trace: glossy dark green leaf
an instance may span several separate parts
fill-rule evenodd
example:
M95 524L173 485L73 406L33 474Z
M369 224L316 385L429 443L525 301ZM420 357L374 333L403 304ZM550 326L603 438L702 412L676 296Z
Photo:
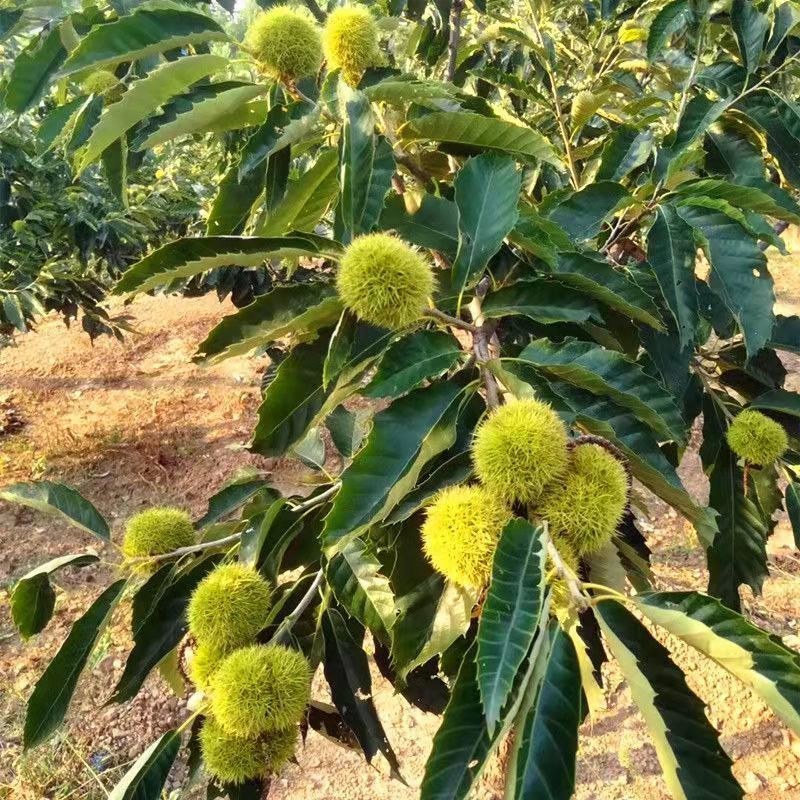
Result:
M225 519L257 494L267 489L266 476L259 474L245 474L230 481L209 498L206 512L195 524L195 528L199 529Z
M778 637L756 626L715 599L693 592L657 592L638 595L635 602L639 611L657 625L677 636L728 671L764 700L789 728L800 733L800 657L796 651L783 644Z
M753 211L761 214L795 223L800 222L800 207L791 195L763 178L752 176L741 176L734 182L713 178L701 179L684 183L675 191L679 197L708 197L722 200L739 209Z
M323 372L323 386L326 387L334 381L344 382L352 380L353 376L361 373L390 345L396 334L392 331L359 321L351 312L345 309L330 339Z
M626 316L660 330L663 326L658 308L653 299L621 270L615 268L604 259L583 253L560 253L557 259L552 265L553 274L562 282L601 302Z
M372 700L372 688L369 665L360 640L354 639L350 627L336 608L327 608L322 616L322 627L325 650L324 668L325 676L330 686L332 699L344 720L357 737L368 763L380 751L391 767L392 776L401 780L399 763L386 735Z
M56 597L49 579L54 572L66 566L77 567L98 562L100 557L90 553L84 553L58 557L36 567L17 580L11 593L10 606L13 622L22 638L26 639L42 631L52 616Z
M105 24L96 26L83 38L72 52L61 70L60 75L69 75L93 67L140 59L182 46L212 41L222 41L228 38L219 24L198 10L181 5L161 2L143 3L130 14Z
M186 278L219 267L231 265L256 267L269 259L294 258L301 256L316 257L338 255L342 250L336 242L307 233L286 237L237 237L215 236L179 239L163 246L129 268L114 288L114 293L143 292L169 283L179 278Z
M710 490L709 505L719 512L718 522L719 531L707 553L709 573L709 592L720 598L725 605L736 610L740 609L739 585L748 584L756 594L760 593L764 579L768 574L766 549L767 525L753 499L745 494L743 473L737 462L737 458L725 443L721 441L710 477Z
M634 700L643 716L660 761L665 782L673 797L697 800L740 800L745 795L731 773L731 761L719 743L719 736L707 719L703 702L690 690L682 672L672 661L668 652L623 605L615 601L605 600L595 605L595 612L608 644L628 683Z
M800 484L793 482L786 487L785 496L786 509L792 529L794 538L795 546L800 550Z
M665 438L683 442L686 436L685 424L674 400L661 384L644 373L639 365L618 353L590 343L567 339L563 343L555 345L544 339L540 339L527 346L519 356L520 360L534 365L537 369L578 387L599 395L605 395L621 406L630 410L657 433Z
M578 743L578 729L584 715L580 669L575 648L570 637L556 625L545 671L530 708L523 716L523 722L518 733L520 741L516 759L516 771L508 777L515 782L515 799L545 797L551 800L571 800L575 787L575 768Z
M544 324L563 322L581 323L590 320L601 323L602 319L600 307L594 300L556 281L540 280L521 281L502 288L488 295L483 304L484 317L495 318L506 316L522 315Z
M540 617L546 584L545 579L546 549L542 526L535 527L525 519L514 519L505 526L494 555L491 580L481 615L478 631L477 675L481 699L489 733L493 732L509 697L517 674L529 650L540 624Z
M757 396L750 404L750 407L765 411L772 411L797 417L800 417L800 393L794 392L784 389L776 389Z
M690 0L674 0L661 7L650 26L647 42L647 55L650 60L654 60L662 51L672 35L683 29L690 22L692 14Z
M39 126L37 133L37 137L41 143L42 149L47 150L58 137L68 126L70 122L87 101L87 96L81 95L61 105L57 106L46 115Z
M468 160L459 172L454 181L455 201L458 211L459 242L456 257L452 266L452 280L454 288L461 290L474 284L481 276L490 259L500 248L506 235L512 230L518 219L517 206L521 184L521 175L511 157L495 153L486 153Z
M0 494L0 499L27 506L42 512L62 517L72 524L105 540L111 538L108 524L93 505L75 490L63 484L41 480L36 482L18 483L4 487Z
M253 211L256 202L265 194L267 164L262 163L260 167L239 178L239 163L235 162L224 174L218 185L218 190L210 209L206 223L206 236L235 236L243 232Z
M391 146L385 138L374 133L375 121L370 102L362 92L349 89L345 84L340 83L341 100L344 107L345 121L340 142L340 200L337 210L336 231L346 245L358 235L368 233L377 225L386 195L390 187L395 164Z
M258 420L250 446L251 451L267 456L283 455L291 445L301 440L322 408L332 388L322 389L322 372L327 349L327 342L319 340L311 344L298 346L279 366L275 377L266 392L258 411Z
M370 397L398 397L414 389L424 381L439 377L450 369L458 360L461 350L455 339L449 334L433 330L421 330L404 337L390 346L382 358L375 375L363 391L364 395Z
M648 130L641 131L631 125L621 125L614 132L602 151L600 167L596 176L596 181L619 181L645 163L653 152L654 144L654 138L652 132Z
M647 259L655 274L667 305L675 321L681 346L689 346L694 340L698 317L698 300L694 279L694 270L696 250L691 226L680 217L674 208L668 205L662 205L657 208L654 222L647 236Z
M379 227L383 230L393 230L405 240L415 245L441 251L451 256L456 253L458 246L458 209L453 201L426 193L422 195L419 208L411 214L407 209L403 196L391 195L387 199L380 217Z
M122 136L110 144L101 154L101 160L108 185L114 195L123 207L127 207L127 166L128 150L126 137Z
M23 736L25 749L38 745L54 732L64 719L81 673L99 637L107 624L125 586L126 581L121 579L110 585L96 598L85 613L73 625L67 637L38 681L28 701Z
M323 537L326 548L334 547L345 538L386 515L414 484L424 463L453 442L455 434L455 419L451 425L440 425L462 393L462 388L452 382L443 382L410 393L376 415L367 442L341 476L342 485L326 521Z
M7 108L21 114L41 98L55 72L60 68L67 56L67 52L62 42L60 26L56 25L33 39L15 58L5 88L4 101Z
M618 183L610 181L599 181L575 192L556 206L548 215L549 219L562 227L575 241L579 242L595 238L599 233L603 224L613 213L632 201L626 189Z
M773 307L775 300L773 282L767 268L766 258L755 240L739 223L723 213L700 205L683 204L678 207L678 213L702 235L704 249L712 268L711 288L722 299L741 327L749 356L755 355L768 342L774 323Z
M116 785L108 796L110 800L159 800L171 769L181 746L181 733L177 730L169 730L148 746Z
M434 737L432 750L426 765L420 791L420 800L462 800L467 797L489 754L493 742L488 732L482 710L478 684L475 647L473 646L466 653L451 693L450 700L445 710L442 723Z
M764 48L766 36L771 26L769 18L760 12L752 0L733 0L730 11L732 27L738 43L741 58L748 74L751 74L757 70Z
M329 561L326 570L326 579L339 602L348 613L383 640L387 642L396 617L395 599L388 578L381 573L381 564L369 544L357 536Z
M800 185L800 115L795 105L787 102L770 92L759 91L749 95L740 104L746 115L765 131L767 138L767 148L777 161L786 179L796 187Z
M253 303L226 317L215 326L198 348L198 354L211 364L233 356L244 354L290 334L303 338L309 338L321 328L334 325L340 316L342 308L332 285L319 283L306 283L275 287L271 292L256 298Z
M778 315L770 339L769 346L776 349L800 353L800 316L788 316Z
M346 458L351 458L358 450L366 434L368 411L363 409L361 412L351 411L340 405L331 412L325 423L329 431L334 444L339 453Z
M167 585L165 578L166 573L159 573L160 580L149 588L139 603L134 602L135 618L132 625L134 645L127 659L123 673L116 685L109 702L123 703L135 696L154 667L180 642L187 630L185 612L192 592L202 578L206 576L218 562L218 558L208 557L190 566L181 572L173 573Z

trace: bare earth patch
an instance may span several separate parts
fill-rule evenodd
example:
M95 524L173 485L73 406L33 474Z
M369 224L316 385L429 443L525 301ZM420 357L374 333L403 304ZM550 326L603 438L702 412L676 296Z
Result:
M46 320L37 333L21 338L17 347L0 351L1 401L24 420L24 425L0 435L0 483L46 477L76 486L111 521L117 541L126 518L147 505L181 504L199 517L209 494L244 466L271 471L284 487L301 487L307 470L289 461L273 462L245 452L259 400L258 378L265 361L238 357L208 369L190 362L197 344L229 308L210 297L197 299L140 297L129 307L137 332L121 343L105 338L92 345L80 329L67 330L56 320ZM118 561L116 549L40 514L0 504L0 585L6 593L23 572L53 556L93 548L103 557L100 565L59 573L56 615L44 632L25 645L15 636L6 601L0 610L0 798L78 800L106 797L99 784L112 785L125 767L156 736L185 715L186 696L177 697L158 674L151 677L143 693L129 704L103 706L123 668L125 619L115 622L115 642L105 641L80 686L64 732L32 754L21 756L21 731L25 699L78 614L112 577ZM424 764L439 719L408 706L386 682L374 676L374 696L409 786L389 780L387 767L378 759L373 767L311 732L295 766L290 766L274 784L270 797L280 800L408 800L417 797ZM675 641L665 641L687 673L690 686L708 703L710 719L721 728L725 748L736 761L735 772L752 798L800 798L800 746L757 698L726 674ZM608 709L586 725L579 756L577 797L583 800L660 800L667 797L654 750L617 671L607 673ZM747 598L747 611L756 622L798 647L800 561L786 522L782 521L770 543L770 579L761 598ZM704 557L691 530L661 504L653 501L647 530L660 588L688 589L705 587ZM689 458L683 472L688 487L701 498L707 490L697 459ZM798 313L793 298L779 296L781 313ZM792 258L775 262L779 275L794 266ZM792 362L792 388L798 388L796 361ZM323 680L317 675L316 695L324 698Z

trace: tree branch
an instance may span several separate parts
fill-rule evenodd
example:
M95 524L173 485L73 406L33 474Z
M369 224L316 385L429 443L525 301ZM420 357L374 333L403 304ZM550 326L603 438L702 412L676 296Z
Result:
M489 344L493 331L491 324L486 322L482 312L482 301L488 291L490 284L490 279L488 275L483 276L476 287L475 294L470 304L469 308L476 329L473 334L473 351L481 373L486 392L486 402L490 410L496 408L502 403L496 377L486 365L491 358Z
M296 608L280 624L270 640L270 644L280 643L284 637L299 619L303 613L313 600L323 580L323 571L321 568L316 574L309 588L299 602Z
M437 308L430 308L423 311L423 315L442 322L450 326L474 333L479 329L475 325L443 312Z

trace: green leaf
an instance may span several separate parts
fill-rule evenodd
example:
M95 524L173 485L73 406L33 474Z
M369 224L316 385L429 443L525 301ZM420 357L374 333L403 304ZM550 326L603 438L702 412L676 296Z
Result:
M785 496L786 511L792 528L796 547L800 550L800 484L793 482L786 487Z
M395 230L400 237L415 245L441 251L449 255L454 255L458 247L458 209L453 201L426 193L422 197L418 210L413 213L407 211L403 197L391 194L387 199L380 218L379 226L381 230Z
M359 321L351 312L345 309L330 339L324 367L322 384L326 389L334 380L340 383L348 383L363 372L367 366L381 355L397 335L392 331Z
M708 197L726 201L736 208L754 211L765 215L795 223L800 222L800 207L789 194L762 178L754 177L744 177L733 183L725 180L709 178L686 182L677 187L676 194L682 197ZM777 196L773 196L774 190L778 192Z
M388 578L381 573L381 564L370 546L361 538L357 537L348 542L346 546L329 561L326 568L326 579L338 601L350 615L383 640L388 640L396 617L395 600Z
M631 125L621 125L615 131L604 147L601 156L601 164L596 176L596 181L619 181L647 161L654 149L654 137L650 130L640 131Z
M755 503L744 491L744 477L735 455L725 443L721 443L710 477L710 492L709 505L719 512L719 531L707 553L709 573L709 593L719 597L729 607L738 610L740 606L738 587L745 582L756 594L760 593L764 578L768 575L766 549L767 525Z
M267 91L266 86L234 81L225 81L220 83L198 86L174 99L164 107L160 114L151 118L137 133L132 143L132 150L144 150L177 138L204 131L214 124L220 119L232 113L242 105Z
M570 117L573 133L577 133L598 111L605 103L608 99L608 92L594 93L588 90L582 90L577 92L572 103L570 113Z
M281 237L237 237L215 236L179 239L163 246L129 268L113 289L114 293L144 292L169 283L179 278L187 278L222 266L257 267L267 260L299 257L303 256L337 258L342 251L337 242L307 233L293 236Z
M337 209L339 222L342 230L342 241L347 244L358 235L369 233L377 224L395 169L395 163L391 146L385 138L374 134L375 122L370 103L363 93L353 90L347 90L344 103L346 116L340 143L340 201Z
M441 725L434 737L431 753L426 764L420 791L420 800L462 800L467 797L490 752L493 742L488 732L482 712L475 657L475 646L467 651L452 690L450 700L445 710Z
M577 655L569 635L556 626L545 671L530 708L523 708L520 714L523 721L519 728L519 747L515 757L516 768L508 778L514 781L516 798L530 798L545 797L551 800L571 800L575 786L575 767L578 742L578 728L584 716L582 697L581 677Z
M74 623L67 637L38 681L28 701L23 737L25 749L33 747L44 741L63 721L80 675L99 637L109 620L112 612L126 584L125 580L121 579L108 586L94 601L84 615Z
M214 328L199 346L198 355L210 363L217 363L227 358L243 354L290 334L304 338L308 338L322 328L334 325L340 316L342 309L333 285L318 283L307 283L275 287L271 292L256 298L253 303L226 317Z
M540 279L529 281L520 281L504 287L488 295L483 304L482 310L486 318L497 318L505 316L522 315L544 324L563 322L572 322L579 323L591 320L602 324L601 310L597 303L580 293L556 281Z
M800 316L788 316L778 315L770 338L769 347L777 349L800 353Z
M386 735L372 700L372 689L369 665L360 640L356 640L341 614L334 608L327 608L322 615L322 628L325 649L324 672L331 689L332 699L347 725L357 737L368 762L380 751L390 764L392 776L400 780L399 764Z
M43 119L36 134L41 143L42 149L46 151L64 131L68 129L71 121L87 101L87 97L82 95L52 109Z
M552 271L559 281L574 288L616 310L630 318L644 323L658 330L664 329L659 310L653 299L626 275L625 271L614 267L602 258L583 253L561 253L552 266Z
M772 411L797 417L800 417L800 394L783 389L776 389L760 395L751 401L750 407L765 411Z
M244 231L256 201L265 196L268 164L263 164L260 170L252 172L240 179L239 174L239 162L235 161L225 173L218 186L218 190L209 212L206 224L206 236L232 236L240 234Z
M718 735L707 720L703 703L688 687L683 673L670 659L669 652L653 638L635 617L616 601L602 600L594 608L609 648L615 657L628 683L634 700L645 721L654 744L668 790L676 800L737 800L745 795L731 774L731 761L719 744Z
M419 80L393 76L363 89L364 93L372 103L386 103L390 105L401 107L412 103L416 105L441 111L448 110L454 110L459 106L456 98L458 91L454 86L431 80Z
M562 344L553 344L544 338L530 344L520 353L519 360L532 364L539 370L598 395L606 395L619 405L630 410L657 433L667 439L683 442L686 436L685 423L673 398L660 384L644 373L640 366L615 351L611 351L590 343L567 339Z
M34 38L13 60L10 74L5 88L4 99L6 107L20 114L33 105L41 98L53 75L62 65L68 54L62 43L60 26L56 25L48 31L44 31Z
M319 110L305 101L298 101L287 106L277 105L270 109L264 122L250 137L242 150L238 170L239 182L260 166L274 153L297 142L316 126L319 119Z
M760 91L749 95L741 101L740 105L749 118L766 132L768 150L778 162L786 179L796 187L800 185L800 111L794 103L765 91Z
M220 56L205 54L186 57L161 65L144 78L134 82L119 101L107 107L92 131L88 141L76 155L76 167L79 174L87 168L112 143L176 94L185 90L190 84L227 66L227 60Z
M525 519L514 519L504 527L494 555L491 580L478 627L477 678L488 731L493 733L512 690L516 676L529 650L540 624L540 617L546 585L545 574L546 547L542 526L535 527Z
M257 229L258 234L264 236L282 235L290 231L310 231L314 229L322 217L338 196L338 183L337 179L338 153L332 148L320 152L314 165L300 176L298 180L290 184L283 198L269 213L266 219Z
M739 223L720 211L693 205L680 205L678 211L682 218L702 234L704 250L712 267L711 289L720 297L739 323L744 337L748 355L752 356L765 346L770 336L774 322L773 306L775 301L773 283L768 271L766 258L756 242Z
M519 158L534 158L558 166L561 162L548 140L532 129L503 120L468 112L435 112L409 121L400 130L401 137L407 142L432 140L504 152Z
M456 257L452 266L452 280L454 288L461 290L474 284L480 277L490 259L500 248L504 239L516 224L518 216L517 206L521 185L521 177L512 158L495 153L486 153L468 160L454 180L455 200L458 211L459 242Z
M464 391L453 382L442 382L413 392L398 400L375 416L372 430L367 442L341 476L342 484L325 524L323 539L326 548L333 548L349 535L357 533L371 523L384 517L415 483L422 467L428 460L451 444L454 436L454 421L443 428L440 424Z
M390 346L382 358L376 373L362 393L368 397L398 397L412 390L424 381L439 377L450 369L458 360L461 350L451 335L443 332L431 330L421 330L404 337Z
M112 192L123 207L127 207L127 169L128 149L126 136L122 136L110 144L101 154L101 159L107 182Z
M759 12L752 0L733 0L730 11L732 27L737 40L741 57L748 74L751 74L757 70L764 48L765 40L770 28L770 21L766 15Z
M154 2L144 3L131 14L93 28L71 53L59 74L68 75L93 67L140 59L179 47L213 41L223 41L228 39L221 26L209 17L193 9L161 0Z
M551 220L562 227L576 241L583 241L595 238L599 233L604 222L608 217L631 202L631 197L625 188L618 183L607 181L599 181L571 194L568 198L559 203L547 216Z
M180 643L187 630L186 612L191 594L197 585L218 563L218 558L208 557L191 564L181 572L161 573L152 585L144 584L142 597L135 595L133 603L133 617L131 625L134 644L109 702L122 703L136 696L153 668Z
M83 553L58 557L38 566L18 579L11 594L10 607L14 624L23 639L27 639L42 631L52 616L56 597L49 578L52 573L66 566L77 567L98 562L100 557L90 553Z
M144 751L125 774L108 796L109 800L159 800L171 769L181 747L181 736L179 730L170 730L163 734Z
M797 652L784 645L779 638L768 633L714 599L694 592L659 592L639 594L634 601L640 612L657 625L677 636L735 676L766 702L790 729L800 734L800 657Z
M63 484L41 480L36 482L18 483L7 486L0 492L0 498L10 502L27 506L42 512L59 516L76 526L105 540L110 540L110 532L108 524L93 505L75 490Z
M691 226L686 223L673 207L661 204L656 210L656 217L647 237L647 259L655 274L667 305L675 321L681 347L689 346L694 340L699 313L698 308L699 304L694 279L696 247Z
M311 344L298 346L279 366L276 375L266 392L258 411L258 420L250 446L251 451L266 456L282 456L292 444L299 442L314 423L332 389L322 389L322 372L327 350L327 342L323 338Z
M661 8L652 23L649 31L647 43L647 58L653 60L659 55L671 37L688 25L692 17L692 12L689 0L674 0Z
M357 452L366 433L368 410L362 409L356 412L352 412L340 405L328 416L325 423L335 447L344 458L350 458Z
M194 523L197 530L225 519L260 492L268 493L265 474L248 472L228 482L213 495L209 499L206 513Z

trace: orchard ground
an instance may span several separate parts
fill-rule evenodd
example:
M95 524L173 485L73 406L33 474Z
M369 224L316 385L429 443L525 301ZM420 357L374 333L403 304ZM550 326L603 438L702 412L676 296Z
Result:
M181 504L199 517L209 495L241 468L263 469L283 489L302 490L314 474L296 461L263 459L244 450L255 420L264 358L235 358L213 367L198 367L190 361L197 344L231 306L210 298L141 297L124 309L136 330L121 343L105 337L92 344L77 326L67 331L56 318L44 321L37 332L0 351L0 409L16 409L26 424L16 433L0 436L0 483L46 477L76 486L111 521L117 542L127 516L153 504ZM126 620L118 619L112 636L105 636L83 678L64 730L29 755L20 753L24 702L73 621L113 575L118 559L115 549L37 512L2 504L0 518L0 799L93 800L104 797L123 771L151 740L184 716L188 692L175 693L160 674L152 675L139 697L124 705L103 705L124 666ZM409 786L390 781L386 765L377 758L373 768L312 732L291 766L275 781L269 796L275 800L410 800L417 797L427 753L439 719L411 707L375 674L372 691ZM666 640L722 735L722 743L736 762L734 771L750 796L761 800L800 798L800 744L757 698L726 674L675 641ZM661 800L667 796L654 750L619 674L611 668L606 675L608 707L598 718L585 724L579 753L577 797L581 800ZM782 519L769 545L771 574L762 597L747 596L745 606L753 620L800 650L800 559L786 521ZM96 548L102 564L59 572L56 615L44 632L24 645L11 624L7 597L14 580L33 566L55 556ZM644 520L659 588L690 589L706 586L705 561L694 534L675 513L649 498L650 520ZM778 288L778 313L800 313L800 281L794 257L770 259ZM708 489L694 450L681 467L685 483L701 499ZM789 388L800 390L800 358L787 358ZM205 796L197 787L173 792L172 799ZM317 675L314 696L325 698L324 680Z

